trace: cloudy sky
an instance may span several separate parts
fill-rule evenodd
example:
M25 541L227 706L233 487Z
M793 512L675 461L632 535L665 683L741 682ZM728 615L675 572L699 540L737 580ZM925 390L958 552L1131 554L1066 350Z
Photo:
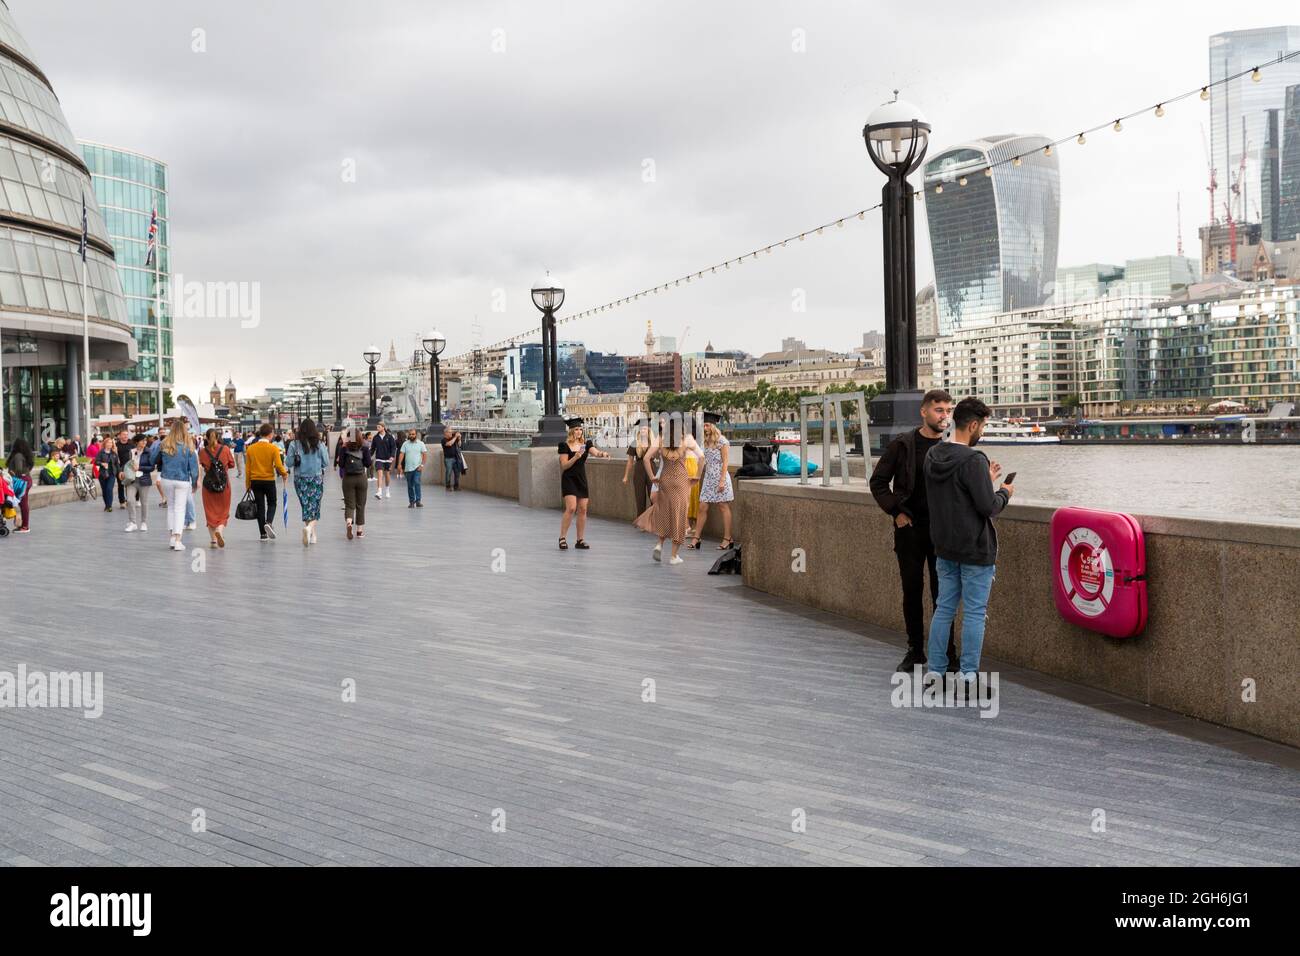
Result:
M897 87L928 116L936 149L988 133L1011 132L1064 136L1204 83L1210 33L1296 21L1293 4L1263 2L1236 9L1223 2L1043 4L936 0L923 4L753 0L511 2L436 0L225 0L7 0L79 137L152 154L171 165L173 264L186 281L258 283L261 321L249 329L236 318L177 319L177 386L204 394L213 377L231 374L244 395L280 383L306 366L359 365L370 340L409 354L421 329L439 327L455 353L500 339L538 324L526 290L545 269L563 277L572 313L754 249L878 201L881 182L860 140L865 117ZM601 350L639 351L647 320L694 351L707 344L762 353L794 334L816 347L849 348L883 324L879 219L871 217L710 278L561 329ZM1193 256L1208 203L1200 126L1208 127L1208 105L1194 99L1062 151L1062 265L1175 252L1177 198L1181 191L1184 243ZM920 229L918 282L930 279L928 239ZM800 289L807 311L793 310Z

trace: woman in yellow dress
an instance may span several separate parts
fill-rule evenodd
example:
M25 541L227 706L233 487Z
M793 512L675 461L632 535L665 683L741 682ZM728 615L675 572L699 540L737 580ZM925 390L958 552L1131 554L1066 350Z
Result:
M698 516L701 485L699 479L699 465L697 459L693 456L688 456L685 462L688 476L691 482L691 489L688 510L688 525L687 538L697 537L695 531L695 523Z

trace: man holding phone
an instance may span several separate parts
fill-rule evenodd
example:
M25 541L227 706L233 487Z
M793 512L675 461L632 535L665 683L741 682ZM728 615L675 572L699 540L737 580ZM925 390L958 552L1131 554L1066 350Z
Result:
M926 570L928 566L932 609L937 605L939 590L935 550L930 534L930 511L922 467L928 452L941 442L954 406L951 394L941 389L933 389L923 396L921 408L922 423L920 427L896 437L887 447L873 470L869 484L877 503L894 521L894 549L898 561L903 595L903 609L909 649L896 670L910 673L914 667L928 663L923 603ZM947 654L953 671L958 667L951 625Z

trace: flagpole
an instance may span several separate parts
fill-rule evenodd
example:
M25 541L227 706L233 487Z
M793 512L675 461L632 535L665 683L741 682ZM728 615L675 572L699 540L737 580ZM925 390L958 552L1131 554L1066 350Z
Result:
M83 248L83 366L85 427L83 448L89 444L91 428L90 366L88 311L88 260Z
M164 359L163 332L161 313L160 265L161 239L161 228L159 227L154 239L155 295L155 319L157 332L156 349L156 363L158 398L158 426L161 433L164 423L164 414L163 363Z

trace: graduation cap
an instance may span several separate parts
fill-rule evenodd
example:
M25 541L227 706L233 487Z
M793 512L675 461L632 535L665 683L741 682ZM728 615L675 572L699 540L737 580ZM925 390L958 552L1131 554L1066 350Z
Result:
M580 417L575 417L573 418L567 418L564 420L567 427L572 428L581 427L584 423L584 419Z
M703 419L706 424L710 424L717 425L722 420L722 416L720 413L709 411L703 411Z

